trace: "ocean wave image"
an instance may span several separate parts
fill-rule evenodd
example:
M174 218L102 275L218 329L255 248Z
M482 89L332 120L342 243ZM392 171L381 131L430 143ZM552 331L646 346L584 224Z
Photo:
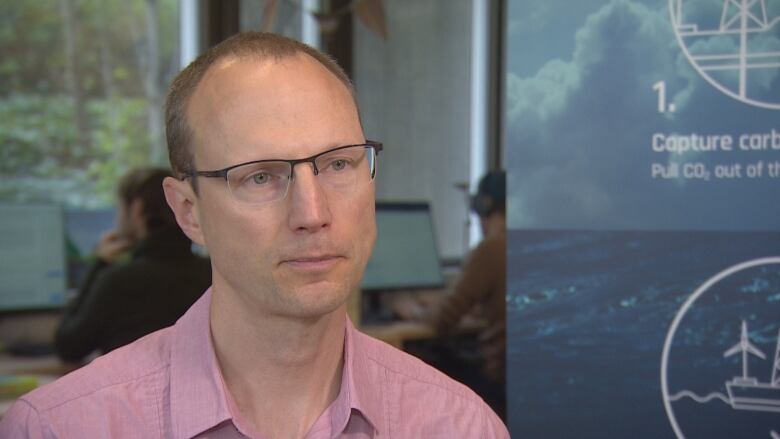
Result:
M507 300L508 338L508 391L511 432L518 437L675 437L661 390L661 362L664 343L672 322L697 288L718 273L736 264L780 253L780 233L739 232L510 231L508 244L509 276ZM780 328L780 264L755 267L723 280L708 294L702 295L681 320L669 350L668 379L670 402L685 437L732 438L769 438L772 431L780 431L780 413L734 407L734 393L746 392L744 380L729 389L727 383L743 376L742 352L723 356L746 337L767 359L749 356L749 378L754 372L759 383L769 382Z

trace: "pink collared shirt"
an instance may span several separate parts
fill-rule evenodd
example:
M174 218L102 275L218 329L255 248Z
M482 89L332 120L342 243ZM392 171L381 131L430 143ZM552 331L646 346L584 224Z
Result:
M211 293L209 289L174 326L158 331L97 359L90 364L52 383L25 395L12 406L0 422L0 438L240 438L253 436L235 408L222 379L210 335L209 314ZM357 331L347 318L345 338L345 357L341 388L337 398L318 419L305 438L509 438L505 426L486 404L470 390L415 358Z

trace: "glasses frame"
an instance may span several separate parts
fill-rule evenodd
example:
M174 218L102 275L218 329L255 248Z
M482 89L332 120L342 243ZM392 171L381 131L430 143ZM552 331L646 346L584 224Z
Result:
M306 158L290 160L280 159L269 159L250 161L230 166L219 170L203 171L194 170L183 172L180 180L197 177L222 178L227 182L228 180L228 172L234 169L245 165L272 162L285 162L290 164L290 171L289 180L294 181L294 168L297 164L304 163L311 163L315 176L319 174L319 169L317 168L316 161L319 157L342 149L360 146L365 147L370 147L374 149L375 156L379 156L379 152L383 150L383 143L370 140L366 140L365 143L346 145L341 146L324 151ZM371 173L371 179L374 179L376 172L376 166L375 166Z

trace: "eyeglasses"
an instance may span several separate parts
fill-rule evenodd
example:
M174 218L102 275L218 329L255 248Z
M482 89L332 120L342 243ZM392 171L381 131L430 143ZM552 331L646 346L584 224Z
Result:
M220 170L208 171L199 171L195 170L183 173L180 179L199 177L224 178L233 197L239 202L252 205L267 204L285 197L291 182L294 178L294 167L301 163L312 163L314 173L324 188L344 194L350 194L356 186L373 180L376 172L376 157L383 148L383 143L367 140L365 144L347 145L334 148L306 158L293 160L260 160L234 165Z

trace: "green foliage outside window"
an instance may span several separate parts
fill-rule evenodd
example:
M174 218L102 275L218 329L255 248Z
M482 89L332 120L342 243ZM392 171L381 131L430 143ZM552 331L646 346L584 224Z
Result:
M167 163L164 144L162 106L165 90L178 69L178 2L174 0L26 0L0 3L0 150L0 201L54 201L70 207L98 207L112 204L117 179L130 168L142 165Z

